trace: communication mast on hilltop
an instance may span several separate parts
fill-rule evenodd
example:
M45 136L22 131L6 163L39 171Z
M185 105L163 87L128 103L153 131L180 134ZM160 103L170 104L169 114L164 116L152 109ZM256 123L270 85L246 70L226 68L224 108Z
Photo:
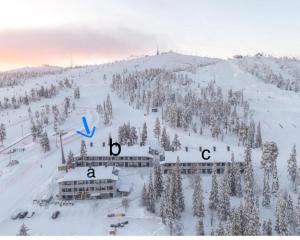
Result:
M73 68L73 57L71 52L70 61L70 68Z
M159 55L160 54L158 46L157 47L156 55Z

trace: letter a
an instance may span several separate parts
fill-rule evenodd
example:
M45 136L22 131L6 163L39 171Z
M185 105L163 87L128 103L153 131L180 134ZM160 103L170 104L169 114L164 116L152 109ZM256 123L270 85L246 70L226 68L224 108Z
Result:
M88 170L87 177L91 178L95 178L95 170L93 168L89 168Z

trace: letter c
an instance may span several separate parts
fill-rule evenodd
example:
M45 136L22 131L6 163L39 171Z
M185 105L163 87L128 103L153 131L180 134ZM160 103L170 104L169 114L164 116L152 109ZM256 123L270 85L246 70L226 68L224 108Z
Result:
M205 152L208 152L210 154L210 150L206 149L205 148L202 152L202 157L205 161L206 160L210 159L210 155L208 155L206 158L204 155Z

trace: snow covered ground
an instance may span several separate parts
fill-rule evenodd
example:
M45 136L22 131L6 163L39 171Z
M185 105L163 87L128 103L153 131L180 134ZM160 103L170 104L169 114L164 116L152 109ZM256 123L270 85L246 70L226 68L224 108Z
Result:
M245 97L254 111L253 118L261 123L263 141L275 141L279 147L278 166L281 189L290 189L287 177L287 163L293 144L298 144L300 133L300 94L293 91L287 91L267 83L243 70L232 59L228 61L181 55L174 53L167 53L156 56L95 66L89 66L76 69L69 69L57 75L48 75L32 79L27 79L22 86L18 86L0 89L0 96L12 97L42 83L49 84L54 83L67 77L73 80L80 89L81 98L75 100L76 108L59 128L68 133L62 137L65 153L70 151L78 152L80 145L81 138L75 131L83 129L81 117L86 116L89 124L96 126L96 132L94 138L98 143L106 141L110 132L113 140L117 140L118 126L128 122L141 129L145 121L148 127L148 145L156 145L158 140L153 137L153 129L156 117L160 116L159 112L145 115L145 111L134 109L119 98L111 91L110 85L113 74L117 73L122 74L126 68L129 72L157 67L177 71L183 68L190 67L189 76L198 84L205 84L214 79L219 86L226 92L231 88L235 90L243 90ZM168 235L168 229L161 223L161 219L156 215L149 213L141 204L141 192L143 184L148 181L150 169L122 169L121 174L126 181L134 184L133 192L129 195L130 205L124 218L107 218L107 213L124 212L121 202L121 198L93 201L76 201L74 206L60 206L51 204L47 207L41 207L33 204L33 199L40 198L44 195L50 194L57 195L57 181L63 173L56 170L61 161L61 151L56 145L56 139L52 124L46 127L50 141L51 149L48 153L43 153L39 143L33 142L31 137L26 138L15 146L24 147L26 151L9 154L5 151L0 154L0 235L14 235L19 231L20 225L24 222L29 229L30 235L108 235L110 228L110 224L128 220L129 224L117 232L118 235ZM28 117L27 106L22 105L19 109L0 111L0 123L6 124L7 138L0 150L30 133L30 121ZM230 145L237 154L238 158L242 157L243 148L237 145L237 139L225 136L224 142L214 140L209 136L186 132L182 130L167 128L170 135L177 133L183 146L196 146L201 145L208 148L214 146L225 151L225 146ZM195 235L196 220L192 215L192 176L184 176L184 182L186 209L182 216L185 235ZM113 118L111 126L104 126L101 119L96 111L96 104L102 104L106 98L109 93L113 106ZM42 99L29 105L33 112L46 104L61 104L66 96L73 96L73 89L65 89L52 99ZM258 188L262 190L262 172L260 168L261 150L253 150L253 161ZM11 217L15 212L22 211L36 212L32 218L26 218L22 220L12 220ZM202 180L204 186L206 211L209 212L207 206L210 188L211 176L205 176ZM263 220L273 216L272 210L263 210L261 214ZM51 219L51 215L56 210L61 210L61 216L55 220ZM16 159L21 163L10 167L6 166L10 159ZM205 226L210 235L210 218L206 218ZM232 204L239 204L239 199L232 199ZM292 196L295 204L297 195ZM299 143L296 150L300 152ZM273 210L276 203L272 203ZM102 79L105 73L106 79Z

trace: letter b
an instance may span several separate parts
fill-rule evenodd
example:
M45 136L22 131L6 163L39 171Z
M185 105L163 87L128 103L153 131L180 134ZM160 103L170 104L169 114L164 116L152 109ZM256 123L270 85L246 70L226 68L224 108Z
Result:
M110 145L109 143L110 147L110 156L114 155L112 156L118 156L121 152L121 145L118 143L117 142L113 143L112 144L112 140L110 137ZM112 148L114 146L118 148L118 152L117 153L113 153Z

